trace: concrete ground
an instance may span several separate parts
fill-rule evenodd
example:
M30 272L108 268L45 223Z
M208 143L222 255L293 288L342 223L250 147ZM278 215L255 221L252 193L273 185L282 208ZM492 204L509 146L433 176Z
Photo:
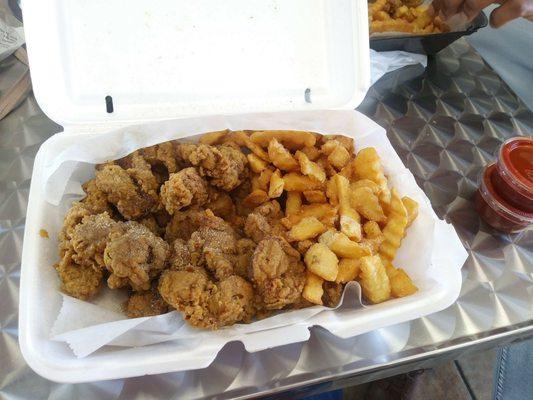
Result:
M457 360L448 362L427 370L419 371L414 371L410 373L344 389L344 400L425 400L429 399L436 400L488 400L492 399L493 369L496 357L496 348L476 354L470 354Z

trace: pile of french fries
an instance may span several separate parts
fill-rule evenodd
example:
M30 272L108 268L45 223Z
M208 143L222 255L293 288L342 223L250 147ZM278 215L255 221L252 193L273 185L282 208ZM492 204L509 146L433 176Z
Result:
M200 141L206 144L232 144L249 149L247 156L252 173L250 194L243 201L251 209L275 198L282 204L284 215L280 222L287 230L286 239L303 254L307 272L303 296L310 303L322 304L324 282L328 281L343 285L351 281L359 281L364 297L369 303L379 303L394 297L402 297L415 293L417 288L403 269L394 267L393 261L407 230L418 215L418 203L409 197L400 198L395 189L390 189L376 150L371 147L361 149L355 154L353 139L339 135L322 135L311 132L293 131L222 131L204 135Z
M400 32L418 34L427 34L447 32L449 28L439 16L429 12L427 5L422 4L422 0L375 0L369 1L368 8L369 29L371 34L379 32Z

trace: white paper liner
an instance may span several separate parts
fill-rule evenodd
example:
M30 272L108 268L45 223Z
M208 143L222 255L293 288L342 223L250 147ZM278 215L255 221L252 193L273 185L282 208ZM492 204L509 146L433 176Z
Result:
M425 68L427 65L427 56L425 55L412 53L401 51L396 51L378 52L370 48L371 76L371 85L378 81L382 76L397 69L410 65L420 64Z
M66 146L51 139L43 156L45 197L50 203L58 206L56 215L50 214L50 234L55 236L61 227L62 216L74 198L81 193L81 183L94 176L94 164L121 157L139 148L169 140L187 137L192 141L197 134L224 129L239 130L289 129L314 131L325 134L344 134L355 138L356 149L372 146L377 149L390 183L402 195L408 195L420 203L419 216L409 229L395 260L394 264L405 269L419 288L418 292L412 296L366 307L361 304L359 286L356 282L348 285L341 305L334 311L320 306L299 310L281 312L274 316L249 324L238 324L215 331L198 330L183 323L180 315L176 312L154 317L127 319L120 312L120 305L124 298L124 292L106 290L91 303L64 296L61 309L51 331L51 339L68 343L77 357L85 357L106 345L135 347L170 341L179 346L185 346L183 351L190 356L183 370L205 367L227 342L239 340L250 352L305 340L309 337L309 326L319 325L342 337L349 337L374 329L415 318L439 310L427 300L431 297L440 309L453 301L459 293L460 277L459 270L467 256L453 228L437 218L430 205L429 200L417 185L412 174L405 168L387 138L384 130L360 113L349 111L309 111L210 117L159 122L125 128L104 134L75 134ZM202 344L201 349L189 350L193 343ZM361 325L361 317L368 322Z

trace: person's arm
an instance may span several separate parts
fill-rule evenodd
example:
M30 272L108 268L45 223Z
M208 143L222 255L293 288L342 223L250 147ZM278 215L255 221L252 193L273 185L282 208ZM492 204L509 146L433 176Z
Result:
M490 23L492 27L497 28L512 20L520 17L524 17L529 19L533 17L533 0L433 0L433 9L438 13L441 12L444 18L448 18L458 13L463 12L470 21L477 16L482 9L494 3L500 4L500 6L491 12L490 19Z

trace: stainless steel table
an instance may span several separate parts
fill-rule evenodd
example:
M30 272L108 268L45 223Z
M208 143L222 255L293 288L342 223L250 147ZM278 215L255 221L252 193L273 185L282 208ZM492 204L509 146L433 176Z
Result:
M43 115L32 95L0 124L0 397L23 399L103 398L118 399L163 398L241 398L266 395L282 398L292 398L359 383L431 365L440 360L451 359L466 351L476 351L532 336L533 274L533 229L513 236L496 233L478 219L471 200L480 168L492 158L494 151L506 137L533 134L533 115L465 41L459 41L429 61L427 70L416 65L385 76L372 88L359 109L386 127L392 143L431 200L438 215L454 224L470 255L463 269L463 287L459 300L446 310L409 322L382 329L347 340L338 339L322 329L313 329L310 341L250 354L246 353L240 344L230 344L223 349L213 364L204 370L77 385L56 384L40 377L30 370L21 356L17 340L18 289L22 240L33 159L41 143L60 128ZM0 82L14 67L14 60L6 60L0 68Z

